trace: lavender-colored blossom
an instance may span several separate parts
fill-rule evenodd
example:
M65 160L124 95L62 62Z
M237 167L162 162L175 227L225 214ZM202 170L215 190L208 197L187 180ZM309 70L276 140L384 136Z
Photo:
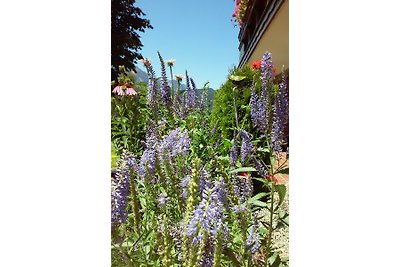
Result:
M203 255L203 256L199 262L201 267L212 267L213 265L213 259L214 245L210 244L207 247L209 251L206 251Z
M214 150L216 150L221 143L222 139L222 134L215 143L213 147Z
M267 113L267 103L266 88L262 88L262 93L260 98L259 99L255 88L254 85L252 88L250 102L250 108L251 118L254 128L261 132L265 132L267 129L268 124Z
M281 146L284 140L284 128L285 124L288 120L288 100L286 92L286 84L283 73L282 81L280 85L278 93L275 97L275 101L273 109L273 117L271 135L271 147L274 152L278 154L283 151Z
M240 205L234 205L232 209L235 213L247 213L249 211L245 203L241 203Z
M258 175L260 175L261 177L265 177L269 174L268 173L267 171L259 160L255 158L253 158L253 160L254 166L257 171Z
M147 98L147 102L148 106L152 108L154 111L157 107L157 89L155 79L156 75L154 70L151 64L150 60L146 59L142 60L141 60L145 67L147 71L148 75L148 85Z
M257 225L258 225L257 221L254 217L253 223L251 227L250 232L247 239L246 245L245 245L247 249L251 248L251 252L254 254L258 249L259 248L261 243Z
M223 226L222 222L224 218L223 213L223 203L222 201L225 197L226 192L225 187L223 181L213 182L213 187L211 188L207 185L202 194L202 199L193 212L193 215L188 224L187 229L187 235L193 238L193 242L197 243L201 241L204 237L201 231L199 231L200 228L204 230L204 233L213 238L215 238L218 232L221 228Z
M239 175L237 174L232 176L233 177L232 181L235 193L239 199L241 203L244 203L247 199L251 197L253 193L253 185L250 176L246 174L247 175Z
M249 135L246 131L242 130L240 132L242 138L241 153L241 158L242 164L244 164L246 159L250 155L253 148L252 144L250 143L251 141L251 139Z
M112 206L111 215L111 222L113 227L118 223L124 223L127 218L127 210L126 212L127 204L127 197L130 192L130 174L132 170L137 171L138 165L137 167L136 161L134 155L131 155L124 151L118 162L117 172L112 180L111 189L111 208Z
M158 200L158 207L161 208L165 207L166 204L169 200L169 198L165 192L161 192L163 193L160 193Z
M190 138L186 129L182 131L180 127L179 127L169 133L160 143L159 150L160 153L166 152L169 156L175 157L178 155L185 155L188 153L190 146Z
M190 182L191 177L190 175L186 175L180 182L181 196L185 199L187 198L188 190L189 180Z
M150 148L151 149L146 149L143 153L140 160L139 170L139 174L142 180L142 181L146 181L146 175L149 175L149 177L154 184L155 180L153 181L156 168L156 152L155 150Z
M236 162L238 158L238 148L236 144L236 137L233 141L233 142L230 152L230 164L231 166L235 166L236 164ZM236 136L235 133L234 136Z
M258 101L258 97L255 86L254 87L254 83L251 89L250 105L250 109L251 119L254 126L255 127L257 127L258 121L257 113L258 109L257 105Z
M160 53L158 52L157 51L160 60L161 66L161 94L162 100L164 105L168 107L171 105L171 89L168 83L164 61Z
M201 95L200 105L198 106L200 106L200 110L203 112L207 110L207 93L204 89Z
M268 128L268 108L269 104L268 87L268 81L273 78L272 70L272 66L271 53L266 52L263 56L261 63L261 95L259 98L256 92L254 85L253 86L250 99L251 117L254 127L260 132L264 133Z
M200 170L199 179L199 194L202 195L205 188L209 188L210 178L210 176L206 169L205 170L204 167Z
M272 56L270 52L266 52L263 56L261 62L261 75L262 83L266 83L269 80L273 78L273 71Z
M189 78L189 77L186 70L186 85L185 104L185 108L187 112L193 111L196 108L197 104L197 100L196 89L193 79ZM192 84L192 87L189 85Z
M214 125L211 131L210 137L211 135L211 137L214 136L215 133L218 127L219 123L219 121L217 121Z

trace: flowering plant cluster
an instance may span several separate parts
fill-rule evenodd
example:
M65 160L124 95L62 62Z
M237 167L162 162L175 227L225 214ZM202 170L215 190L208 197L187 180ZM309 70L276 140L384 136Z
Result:
M252 93L254 103L249 103L257 131L253 133L239 125L236 103L236 88L232 92L236 120L233 136L222 136L217 129L222 126L209 123L210 111L205 90L199 94L195 82L187 73L178 80L178 88L173 88L166 78L165 62L170 69L171 79L173 62L169 64L158 54L161 65L161 78L157 79L150 60L146 59L142 61L148 72L149 81L141 110L148 114L144 127L145 133L140 142L141 149L131 150L127 149L120 155L115 174L111 180L111 202L112 266L287 266L273 248L272 237L278 226L273 223L274 218L278 218L277 209L285 197L286 187L275 178L277 174L287 171L283 164L275 164L281 157L283 138L280 131L287 115L285 93L276 92L268 92L270 83L268 55L261 61L261 74L266 80L260 97L256 96L259 92ZM271 117L271 125L265 125L259 121L260 116ZM187 90L180 91L180 83L185 78ZM260 215L262 210L269 210L268 218ZM263 186L257 191L255 181L259 181ZM284 92L286 87L283 83L280 88ZM267 103L259 104L269 98Z
M116 81L111 82L111 128L112 146L116 155L121 155L122 151L125 149L132 151L136 151L140 148L137 141L143 138L145 134L144 129L145 124L148 115L144 112L142 112L142 105L145 100L144 96L146 95L146 83L136 83L134 73L126 70L122 65L119 68L120 73Z
M234 12L232 15L232 16L239 26L240 27L242 26L245 13L246 12L249 0L234 0L236 4L235 7Z

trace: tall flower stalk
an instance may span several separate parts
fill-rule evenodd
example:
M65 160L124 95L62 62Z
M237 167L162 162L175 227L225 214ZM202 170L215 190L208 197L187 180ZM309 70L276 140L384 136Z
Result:
M171 60L167 60L166 62L170 70L171 82L171 90L170 94L172 98L174 94L174 84L173 73L172 68L175 62L175 59L169 59Z
M161 92L162 100L164 105L169 108L171 105L171 89L168 83L164 61L160 53L158 52L157 51L161 66L161 80L162 78L161 87Z

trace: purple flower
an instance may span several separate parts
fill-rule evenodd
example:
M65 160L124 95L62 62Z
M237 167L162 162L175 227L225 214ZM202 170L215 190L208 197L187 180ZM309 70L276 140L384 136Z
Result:
M127 197L130 193L130 173L132 170L137 171L138 167L134 155L131 155L124 151L119 160L118 163L117 171L114 178L112 179L111 188L111 222L113 227L118 223L124 223L127 218L127 210L126 212L127 204Z
M279 91L275 97L275 101L273 109L272 129L271 132L271 147L274 152L279 154L282 150L281 146L284 141L284 127L288 120L288 114L289 110L287 92L287 87L283 71L282 73L282 81L279 86Z
M190 112L194 110L196 108L197 102L197 96L195 91L196 89L193 79L189 78L189 77L186 70L186 86L185 105L186 112ZM192 84L192 87L189 85Z
M268 173L260 161L255 158L253 158L253 160L254 166L257 171L257 172L261 177L265 177L269 174Z
M179 185L180 185L181 192L181 196L185 199L187 198L188 188L189 182L191 178L191 176L190 175L186 175L181 181Z
M241 173L244 175L238 175L240 174L234 175L232 176L234 191L241 203L244 203L247 199L251 197L253 193L253 185L250 176L244 173ZM236 207L239 208L241 207Z
M262 84L261 92L261 96L258 98L254 85L253 85L251 93L250 103L251 113L251 117L253 125L259 132L263 133L267 131L268 127L268 110L269 102L268 87L268 83L273 77L271 54L272 53L266 52L263 57L261 63L261 80Z
M159 148L158 148L160 153L165 152L170 156L172 157L176 157L178 155L185 155L188 153L190 146L190 138L186 129L182 131L180 127L179 127L169 133L160 143Z
M267 129L267 122L268 124L267 115L267 102L266 87L262 88L261 96L259 99L255 88L253 84L252 88L250 102L250 109L251 117L253 125L257 130L261 132L265 132Z
M200 171L199 180L199 194L202 195L205 188L209 188L210 178L210 176L208 172L203 167Z
M261 62L261 78L263 85L263 87L265 83L265 87L267 81L273 78L273 71L272 56L270 52L266 52L263 56Z
M250 106L250 111L252 122L255 128L256 127L258 126L258 116L257 111L258 113L258 107L257 105L258 101L258 97L255 86L253 85L251 89Z
M236 162L238 158L238 148L236 144L236 138L234 138L230 153L230 165L235 166L236 164ZM236 136L235 132L234 135L235 136Z
M208 236L215 238L218 232L221 228L223 226L222 222L224 218L223 211L223 202L226 196L225 186L222 180L220 181L214 181L212 189L207 183L205 188L203 191L201 200L194 211L192 217L189 222L187 228L187 235L193 238L193 242L196 243L202 240L204 237L200 230L201 227Z
M169 199L169 198L165 192L161 192L163 193L160 193L158 200L158 207L161 208L165 207L166 204Z
M217 121L214 125L211 131L210 137L214 136L215 133L218 127L219 123L219 121Z
M250 233L248 236L247 240L246 245L245 245L247 249L250 248L251 248L251 252L254 254L258 249L259 248L261 243L257 225L258 225L256 218L254 218L253 223L251 227Z
M204 89L201 95L200 106L200 110L204 112L205 110L206 112L207 106L207 93Z
M242 130L240 130L241 138L242 136L241 154L241 158L242 164L244 164L246 159L250 155L253 148L252 144L250 143L251 141L251 139L249 135L246 131Z
M151 180L155 179L154 178L156 167L156 152L155 150L150 148L151 149L146 149L143 153L140 160L139 170L139 174L142 180L142 181L146 181L146 177L151 178ZM153 182L154 184L155 180L151 182Z
M161 95L163 103L167 107L171 105L171 90L169 84L168 86L168 81L167 79L165 66L164 61L160 53L158 52L157 51L160 60L161 66Z
M147 98L147 102L148 106L152 108L154 110L156 110L157 106L157 91L155 79L156 74L152 66L150 61L147 59L143 59L145 60L141 60L144 65L146 68L148 75L148 85Z

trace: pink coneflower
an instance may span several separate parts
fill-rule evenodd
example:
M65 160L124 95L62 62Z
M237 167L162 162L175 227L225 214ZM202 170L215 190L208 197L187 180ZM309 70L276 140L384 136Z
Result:
M125 94L128 95L137 95L137 92L131 87L127 87L125 91Z
M151 61L147 58L143 58L145 59L140 59L140 60L145 66L149 66L151 63Z
M165 61L169 67L173 66L173 64L174 64L176 60L174 59L170 59Z
M126 94L124 92L122 86L119 85L115 87L112 92L122 96Z
M182 81L183 77L183 75L180 75L179 74L175 75L175 76L177 80L178 81Z

